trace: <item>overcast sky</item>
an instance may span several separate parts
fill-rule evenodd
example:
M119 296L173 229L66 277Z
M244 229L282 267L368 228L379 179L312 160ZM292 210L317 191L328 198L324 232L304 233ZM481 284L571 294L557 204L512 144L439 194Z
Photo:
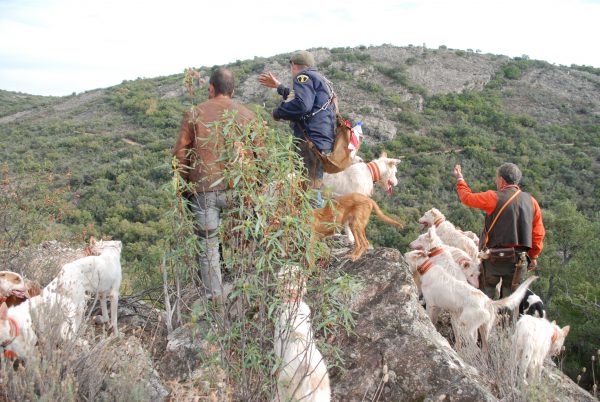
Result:
M387 0L304 0L300 1L250 0L162 0L0 0L0 89L40 95L63 95L111 86L140 77L147 78L181 73L187 67L213 66L257 57L265 57L315 47L349 47L389 44L400 46L425 44L429 49L443 45L456 49L470 49L513 57L525 54L532 58L564 65L578 64L600 67L600 0L419 0L409 1Z

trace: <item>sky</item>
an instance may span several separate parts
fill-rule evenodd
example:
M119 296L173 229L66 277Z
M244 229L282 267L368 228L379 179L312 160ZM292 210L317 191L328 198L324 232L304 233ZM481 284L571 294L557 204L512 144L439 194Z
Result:
M525 55L559 65L589 65L600 68L600 0L412 0L304 0L295 2L282 0L161 0L0 0L0 89L31 94L61 96L117 85L126 80L172 75L183 72L185 68L220 65L256 57L269 57L301 49L366 46L388 44L399 46L417 45L435 49L442 45L455 49L470 49L513 57Z

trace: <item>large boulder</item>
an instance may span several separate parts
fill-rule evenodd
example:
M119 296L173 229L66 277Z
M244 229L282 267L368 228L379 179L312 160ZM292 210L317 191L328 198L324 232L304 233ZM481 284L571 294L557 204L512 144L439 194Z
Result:
M366 395L370 400L377 393L379 400L457 400L494 401L496 397L477 381L477 371L462 360L443 337L437 332L425 313L418 300L414 283L406 265L401 262L401 252L391 249L379 249L368 253L357 262L344 265L344 271L360 279L364 285L360 293L354 300L352 308L356 315L356 327L353 333L337 339L335 344L342 349L345 366L343 371L332 372L331 379L333 399L341 401L363 400ZM383 385L384 365L388 368L388 381Z
M341 270L362 281L362 288L353 298L351 308L355 313L356 326L353 333L339 336L333 342L341 351L343 369L330 369L330 381L332 389L332 400L339 401L377 400L382 401L470 401L525 400L536 395L545 395L541 400L560 401L568 400L593 401L593 397L574 383L558 369L547 364L540 386L532 391L518 387L518 381L505 378L511 372L507 367L505 355L491 354L487 356L477 350L473 351L475 358L462 350L460 356L440 333L451 333L450 329L441 327L436 330L419 302L412 276L399 250L383 248L366 252L361 259L353 263L347 261L329 269ZM491 339L504 344L502 353L510 349L510 337L499 329ZM500 345L495 349L491 344L491 352L497 353Z

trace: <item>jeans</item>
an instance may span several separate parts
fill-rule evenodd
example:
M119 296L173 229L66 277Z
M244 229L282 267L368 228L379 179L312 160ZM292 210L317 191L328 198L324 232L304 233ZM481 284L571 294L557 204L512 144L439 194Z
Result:
M195 227L200 243L199 262L201 278L205 294L209 299L221 296L223 292L220 261L218 230L220 223L220 216L221 212L229 207L227 191L209 191L201 193L195 194L192 199L191 206L195 221Z
M323 170L323 165L320 159L309 148L306 142L304 141L299 144L300 154L302 156L305 170L307 171L311 189L315 192L314 199L312 203L314 208L319 208L323 207L323 201L320 189L321 190L324 171ZM331 154L331 150L322 150L321 152L325 155Z

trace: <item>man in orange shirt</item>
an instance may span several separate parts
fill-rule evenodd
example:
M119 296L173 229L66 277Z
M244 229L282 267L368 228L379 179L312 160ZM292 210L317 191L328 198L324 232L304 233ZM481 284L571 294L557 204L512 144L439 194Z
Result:
M521 191L518 185L522 176L520 169L513 163L504 163L496 171L496 191L490 190L479 193L473 193L463 178L460 164L454 167L454 174L457 179L456 189L461 202L465 205L480 209L486 212L484 231L480 239L479 249L513 248L515 252L513 261L500 261L483 260L483 290L488 296L493 297L495 293L495 287L502 278L501 298L511 294L511 287L515 270L515 266L520 252L528 252L528 272L537 268L537 259L543 248L543 241L545 234L540 207L538 203L530 194Z

